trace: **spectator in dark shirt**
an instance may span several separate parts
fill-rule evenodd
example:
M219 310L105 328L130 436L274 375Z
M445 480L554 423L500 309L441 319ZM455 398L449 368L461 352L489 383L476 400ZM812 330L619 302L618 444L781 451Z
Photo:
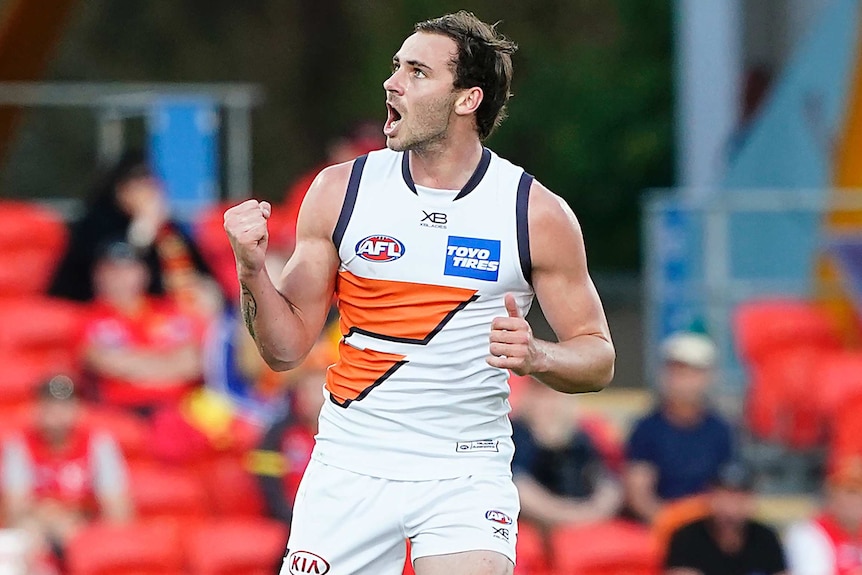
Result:
M716 350L711 340L702 334L682 333L670 336L662 345L663 361L660 385L661 400L658 407L635 425L627 446L624 479L628 509L635 517L650 523L664 502L703 493L721 465L731 458L733 447L732 433L729 424L708 405L708 393L713 377Z
M778 537L773 529L752 519L755 504L753 493L754 482L752 472L744 465L738 462L729 462L721 468L708 494L709 512L707 517L683 526L673 534L665 560L666 575L773 575L786 573L785 557Z
M539 524L549 526L600 521L616 515L622 500L622 493L618 482L610 472L591 438L578 424L577 406L573 397L563 395L529 377L524 384L520 400L518 414L513 420L513 438L516 448L513 463L514 482L519 492L522 516Z
M192 240L170 216L167 202L162 187L143 151L128 151L105 174L95 187L82 216L72 227L68 247L58 266L49 293L59 297L81 301L91 301L94 297L93 277L100 248L107 244L120 241L131 244L140 252L149 272L148 293L158 295L166 294L191 307L208 306L213 289L209 282L203 281L208 269Z

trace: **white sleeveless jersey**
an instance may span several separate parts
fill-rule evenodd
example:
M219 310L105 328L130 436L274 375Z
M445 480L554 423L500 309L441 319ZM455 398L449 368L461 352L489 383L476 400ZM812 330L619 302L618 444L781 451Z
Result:
M327 400L322 411L314 457L326 464L377 477L401 480L441 479L474 474L509 474L513 449L509 419L507 371L488 366L490 324L495 317L507 315L503 294L512 293L525 314L532 303L527 206L532 176L485 148L476 171L461 192L416 187L410 174L408 154L384 149L355 160L342 210L333 237L341 262L336 285L342 337L339 362L328 369L326 380Z

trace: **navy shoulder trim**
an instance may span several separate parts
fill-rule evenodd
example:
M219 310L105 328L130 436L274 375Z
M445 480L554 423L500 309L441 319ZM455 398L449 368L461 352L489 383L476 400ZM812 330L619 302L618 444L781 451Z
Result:
M532 285L532 266L530 252L530 242L529 233L528 210L529 198L531 186L534 180L533 176L524 172L521 177L518 185L516 199L516 228L518 249L521 269L524 277L528 284Z
M348 224L352 215L357 197L360 180L367 158L367 154L358 157L354 160L344 200L340 214L332 236L333 241L337 249L339 248Z

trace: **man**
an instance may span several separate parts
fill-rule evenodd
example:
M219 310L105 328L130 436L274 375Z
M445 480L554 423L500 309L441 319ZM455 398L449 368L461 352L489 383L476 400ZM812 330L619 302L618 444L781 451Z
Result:
M732 434L729 424L708 405L708 391L712 382L716 353L714 343L705 335L694 333L678 333L669 337L662 345L663 365L661 374L660 405L651 413L636 424L628 442L624 480L628 510L636 517L646 522L651 522L664 503L704 492L722 464L729 460L732 454Z
M313 456L299 490L282 574L311 573L314 566L330 565L330 575L399 573L404 559L403 537L409 537L417 575L496 575L513 573L518 502L509 467L513 451L508 415L506 370L533 375L556 390L571 393L601 390L613 377L614 351L600 300L588 274L582 236L572 211L556 196L525 173L481 145L501 119L511 86L513 44L470 13L461 12L418 24L393 58L393 74L385 81L387 148L324 170L311 186L300 212L296 248L275 287L264 270L270 204L250 200L225 212L225 227L236 255L245 319L263 357L277 370L298 366L318 337L334 292L338 298L342 336L339 362L327 371L326 396ZM524 316L535 293L560 343L535 340Z
M709 508L708 516L684 526L673 534L665 560L666 575L772 575L785 573L786 568L782 549L778 537L773 529L752 519L755 503L753 495L754 481L753 473L743 463L730 462L722 466L707 496Z
M90 430L81 421L79 404L72 379L58 374L40 386L34 424L4 442L2 453L2 476L3 513L9 525L22 528L33 534L41 547L49 548L61 556L68 542L86 522L98 518L110 521L125 521L132 515L124 461L115 441L107 433Z
M95 267L94 282L96 297L85 325L83 349L85 365L95 378L99 397L108 403L150 415L155 408L167 404L176 404L187 391L200 382L202 367L201 346L203 327L199 318L181 310L169 300L148 297L146 290L149 280L148 270L136 249L127 243L117 242L103 247Z
M826 485L826 501L822 512L815 518L792 525L786 533L785 544L790 573L794 575L862 575L862 455L844 455L839 458L828 475Z
M528 377L522 393L518 415L513 418L513 439L516 450L512 465L514 481L519 493L522 516L548 527L596 522L612 518L618 511L623 498L619 483L607 467L589 434L579 427L575 405L548 387Z

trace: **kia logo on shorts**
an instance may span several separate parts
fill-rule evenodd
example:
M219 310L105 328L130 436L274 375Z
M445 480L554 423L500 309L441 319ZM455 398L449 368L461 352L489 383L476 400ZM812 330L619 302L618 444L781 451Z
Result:
M324 575L330 570L330 566L328 562L321 557L313 553L305 551L299 550L290 554L287 560L289 567L289 573L293 575Z
M385 235L373 235L360 240L356 245L355 250L356 254L363 259L374 262L387 262L395 260L403 256L405 251L404 244L396 238Z
M486 512L485 517L487 519L494 522L505 525L510 525L514 522L508 515L500 511L496 510L490 510Z

